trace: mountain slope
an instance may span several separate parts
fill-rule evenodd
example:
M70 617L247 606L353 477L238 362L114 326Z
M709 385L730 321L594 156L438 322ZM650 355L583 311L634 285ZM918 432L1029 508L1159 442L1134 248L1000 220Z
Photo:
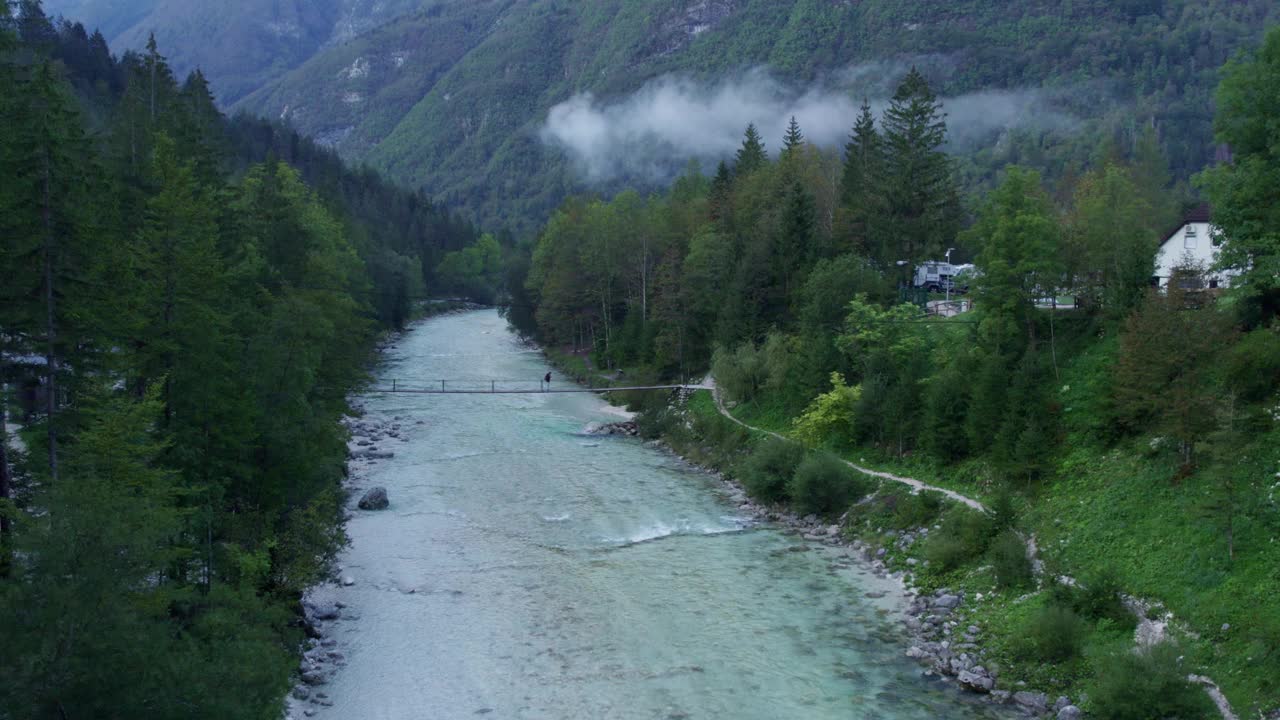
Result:
M1083 1L1065 7L1053 2L893 2L832 3L815 0L651 0L568 3L551 0L483 0L475 3L448 3L396 20L352 42L328 47L298 68L241 101L237 107L290 120L302 130L336 145L344 154L366 160L450 204L464 206L485 222L508 221L518 226L539 217L581 182L560 152L546 148L537 135L551 107L582 91L605 99L620 97L669 72L710 82L759 66L771 67L785 83L830 82L850 66L877 61L921 64L943 95L993 88L1051 89L1058 105L1078 118L1100 124L1131 146L1139 122L1156 126L1176 175L1186 177L1212 159L1212 94L1218 66L1239 48L1255 42L1280 13L1269 0L1194 2L1182 0ZM988 164L1018 160L1049 167L1051 176L1092 150L1074 146L1068 132L1040 133ZM893 80L884 64L863 67L859 89Z
M171 56L169 60L180 76L200 67L207 76L220 100L230 103L306 61L326 44L344 41L413 9L433 5L432 0L283 0L266 4L255 0L223 0L219 2L192 2L188 0L46 0L45 10L101 30L117 51L143 48L152 33Z

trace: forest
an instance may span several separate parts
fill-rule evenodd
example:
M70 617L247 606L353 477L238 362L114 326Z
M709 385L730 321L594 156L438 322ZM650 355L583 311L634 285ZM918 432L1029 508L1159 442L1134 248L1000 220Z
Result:
M416 193L402 190L279 126L249 117L223 117L200 72L178 81L153 40L145 52L112 57L102 36L73 23L50 21L36 0L0 4L0 238L0 376L6 389L0 432L0 718L278 718L306 632L299 605L302 590L326 576L343 539L341 483L347 455L347 394L363 382L378 337L405 326L445 254L475 244L476 231Z
M1178 650L1215 673L1238 708L1270 712L1280 701L1280 608L1271 591L1279 583L1276 390L1280 383L1280 308L1276 104L1280 94L1280 29L1272 29L1261 48L1224 66L1214 135L1232 158L1196 173L1191 187L1175 185L1155 130L1148 129L1128 148L1096 135L1089 163L1079 175L1051 186L1037 169L1009 165L990 191L966 196L959 188L957 162L943 151L948 128L937 98L921 73L908 74L879 118L864 105L841 155L810 146L794 119L775 151L749 126L735 159L707 179L694 165L663 194L573 198L560 207L524 254L510 261L511 322L550 346L576 374L598 383L624 369L628 381L714 377L737 417L798 441L798 447L746 437L705 403L682 408L638 397L643 431L731 474L759 500L839 520L883 543L888 529L943 522L925 545L925 587L984 582L1001 586L1010 661L1028 681L1063 692L1088 687L1098 718L1200 717L1208 711L1161 655L1139 667L1115 645L1132 634L1132 619L1118 604L1120 590L1162 600L1196 635ZM988 499L996 517L944 512L936 498L870 502L866 484L824 457L874 463ZM1164 289L1153 287L1157 250L1187 211L1208 202L1221 259L1215 269L1184 262ZM912 268L950 252L976 264L962 314L930 313L945 294L926 296L908 286ZM1056 572L1087 578L1100 591L1087 603L1068 585L1016 606L1032 572L1012 531L1039 536ZM1135 689L1106 680L1135 673L1165 678ZM1207 289L1210 271L1236 272L1229 289ZM1045 640L1024 648L1018 636Z

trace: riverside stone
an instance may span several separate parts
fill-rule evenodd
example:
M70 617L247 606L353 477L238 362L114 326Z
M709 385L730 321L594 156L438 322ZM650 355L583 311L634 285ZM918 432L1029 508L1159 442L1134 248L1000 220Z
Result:
M1027 710L1036 714L1042 714L1046 712L1048 708L1048 701L1047 696L1043 693L1034 693L1026 691L1019 691L1014 693L1013 698L1013 702Z
M386 509L389 505L389 501L386 489L382 487L374 487L365 493L359 502L358 507L363 510L381 510Z
M1083 712L1076 706L1072 705L1068 705L1059 710L1056 716L1057 720L1080 720L1083 716Z

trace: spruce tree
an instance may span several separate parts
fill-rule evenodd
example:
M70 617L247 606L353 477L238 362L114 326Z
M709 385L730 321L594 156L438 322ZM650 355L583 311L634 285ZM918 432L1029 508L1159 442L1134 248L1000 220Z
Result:
M879 245L881 237L878 230L885 211L884 180L885 166L883 141L876 129L869 104L865 99L846 150L841 186L840 231L842 249L882 259L891 253Z
M748 176L765 165L768 160L767 153L758 131L754 124L749 124L745 132L743 143L736 155L734 170L735 176L740 177Z
M951 161L941 149L946 139L945 113L922 74L914 67L897 89L883 120L886 156L885 193L887 200L886 243L875 258L887 269L900 264L903 269L900 277L905 281L919 263L938 252L953 238L958 226L958 199Z
M803 145L805 141L803 134L800 129L796 117L791 116L783 142L783 148L780 156L784 161L792 159Z

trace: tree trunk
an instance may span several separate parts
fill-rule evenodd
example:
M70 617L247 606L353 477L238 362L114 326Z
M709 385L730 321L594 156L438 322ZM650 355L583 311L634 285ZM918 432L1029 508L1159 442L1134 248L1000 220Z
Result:
M10 544L12 529L7 506L12 495L8 451L6 374L2 356L0 356L0 504L7 507L0 508L0 578L8 577L11 563Z
M56 350L57 330L55 320L55 306L56 298L54 290L55 234L53 226L51 199L51 159L46 148L42 178L42 201L41 216L45 237L43 264L44 276L46 355L46 417L48 460L51 481L57 482L58 478L56 414L58 389L57 381L58 361Z

